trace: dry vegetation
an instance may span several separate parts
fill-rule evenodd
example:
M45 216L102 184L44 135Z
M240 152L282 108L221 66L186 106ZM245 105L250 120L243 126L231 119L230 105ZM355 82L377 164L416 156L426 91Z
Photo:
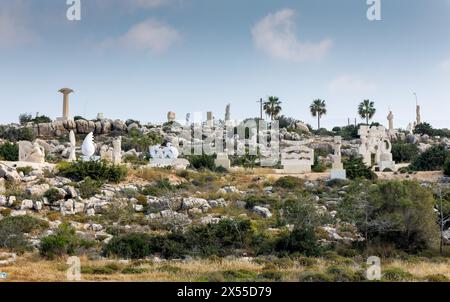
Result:
M167 261L157 263L150 260L128 261L102 260L90 260L85 257L81 258L82 268L82 281L147 281L156 282L160 281L177 282L201 282L214 281L218 282L235 281L282 281L293 282L301 280L302 276L311 274L326 281L354 281L347 278L364 278L364 264L361 257L351 259L335 256L331 258L267 259L256 259L252 261L247 259L216 259L183 261L179 260ZM385 275L382 280L387 281L450 281L450 263L448 259L442 258L428 258L412 257L406 260L382 260L382 271ZM41 259L37 254L26 254L18 259L17 263L11 266L1 267L0 271L8 273L8 281L13 282L22 281L38 282L51 281L66 281L66 271L68 267L63 259L50 261ZM334 270L339 272L329 273ZM326 278L335 278L330 280Z

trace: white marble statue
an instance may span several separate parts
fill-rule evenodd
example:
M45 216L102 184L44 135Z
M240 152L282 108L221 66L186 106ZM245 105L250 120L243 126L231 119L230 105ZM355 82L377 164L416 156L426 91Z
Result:
M331 179L346 179L346 170L343 168L342 159L341 149L342 145L342 139L339 135L334 137L333 149L334 153L332 156L333 161L332 166L331 175Z
M115 165L118 165L122 163L122 138L120 137L113 141L113 149L112 160Z
M41 146L35 142L33 143L32 143L28 141L21 141L17 144L19 144L19 161L23 162L38 163L45 163L45 149Z
M358 133L359 133L361 140L361 145L359 148L359 153L363 158L365 164L370 167L372 166L372 155L376 156L375 157L375 163L378 167L381 172L387 169L395 171L395 163L392 159L392 145L389 138L388 131L382 126L374 126L369 128L368 126L361 126Z
M76 140L75 135L73 130L71 130L69 134L70 147L69 152L68 162L71 162L76 161L76 152L75 154L76 146Z
M88 134L83 142L82 147L83 160L87 161L92 160L95 153L96 148L94 142L94 137L92 132Z

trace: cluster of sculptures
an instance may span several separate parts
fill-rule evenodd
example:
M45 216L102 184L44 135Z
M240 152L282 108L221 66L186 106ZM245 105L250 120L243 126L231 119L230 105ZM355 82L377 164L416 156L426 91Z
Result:
M359 148L358 152L362 157L365 164L370 167L374 164L379 167L379 171L383 171L388 170L395 171L395 163L391 152L392 150L392 145L386 130L383 126L375 126L371 127L367 126L361 126L358 133L361 140L361 144ZM374 156L374 163L372 163L372 156Z

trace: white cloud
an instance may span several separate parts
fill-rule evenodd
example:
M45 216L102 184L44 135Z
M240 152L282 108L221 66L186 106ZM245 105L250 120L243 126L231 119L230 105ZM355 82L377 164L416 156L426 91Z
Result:
M303 61L313 59L319 59L326 55L332 46L332 42L329 38L316 43L303 42L298 39L295 29L295 11L291 9L283 9L273 14L269 14L252 27L251 31L256 48L264 52L273 57L283 59L295 61Z
M172 45L180 40L181 36L177 30L168 25L153 19L147 19L147 20L137 24L130 28L127 33L115 39L110 40L105 43L106 46L117 46L123 48L127 48L146 52L154 54L159 54L169 49Z
M376 85L374 82L362 79L360 76L352 75L342 75L331 82L329 86L331 93L336 94L363 94L368 94L373 93L376 89Z
M16 2L3 4L0 8L0 47L13 47L28 44L36 40L37 36L28 23L30 17L27 8L21 0Z

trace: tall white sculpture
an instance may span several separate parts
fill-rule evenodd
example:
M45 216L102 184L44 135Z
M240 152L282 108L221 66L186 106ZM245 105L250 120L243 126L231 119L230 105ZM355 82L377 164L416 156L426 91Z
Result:
M68 162L71 162L76 161L76 152L75 154L76 146L76 140L75 135L73 130L71 130L69 134L70 148L69 153Z
M333 147L334 153L332 157L333 160L331 174L331 179L346 179L346 170L343 168L341 151L342 143L342 139L340 136L336 136L335 138L334 136L334 142Z
M166 147L162 147L161 145L157 145L149 148L149 152L151 157L150 167L169 167L171 166L177 168L185 169L189 164L188 160L182 159L178 159L179 153L178 149L171 144L172 143L167 143Z
M314 149L303 146L294 146L288 147L283 149L281 153L281 163L283 166L283 173L290 174L290 173L294 174L301 173L311 173L311 169L314 164Z
M112 160L115 165L121 164L122 162L122 150L121 146L122 138L120 137L113 141L113 151Z
M92 160L95 153L95 150L94 137L92 132L88 134L83 142L82 148L83 160L88 161Z

